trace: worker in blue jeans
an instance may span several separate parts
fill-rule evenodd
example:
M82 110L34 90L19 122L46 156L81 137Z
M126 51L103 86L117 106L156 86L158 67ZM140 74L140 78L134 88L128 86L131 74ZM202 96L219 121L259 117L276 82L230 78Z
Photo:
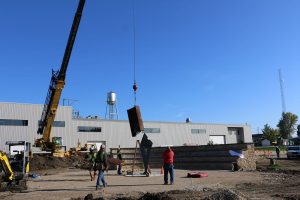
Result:
M96 189L97 191L100 187L101 188L100 182L102 182L102 186L103 188L106 187L106 184L104 176L104 171L103 170L99 170L98 173L99 173L98 176L96 185Z
M164 167L163 165L164 171L164 185L167 185L168 183L168 174L170 174L170 184L173 185L174 183L174 164L173 166L174 158L174 153L171 148L172 147L168 147L166 151L163 153Z
M96 184L96 190L97 190L101 187L100 182L102 182L102 186L103 188L107 186L107 182L106 184L105 179L104 172L107 168L107 155L105 151L104 152L105 146L103 145L101 145L100 149L97 154L96 157L95 161L97 170L98 170L98 176Z

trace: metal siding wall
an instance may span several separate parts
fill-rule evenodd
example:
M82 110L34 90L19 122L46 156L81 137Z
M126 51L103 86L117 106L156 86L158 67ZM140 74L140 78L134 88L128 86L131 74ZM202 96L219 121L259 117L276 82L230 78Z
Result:
M136 140L140 140L142 135L140 134L136 137L133 138L131 135L130 129L128 121L116 121L96 120L74 119L73 121L73 125L77 135L81 143L84 144L88 141L105 141L106 143L106 148L108 149L114 147L118 147L119 144L122 147L134 147L136 143ZM102 132L100 133L84 132L78 132L77 129L78 126L93 126L102 127ZM76 142L77 144L77 140L76 138Z
M227 135L228 142L226 141L227 144L233 144L237 143L237 135L233 134L230 135L229 132ZM226 131L228 132L228 130Z
M210 128L206 125L203 125L191 124L189 132L192 142L190 143L194 144L205 145L208 143L209 139L209 133L208 135L209 131L208 128ZM206 132L204 135L203 133L197 134L193 134L191 133L191 129L205 129L206 131Z
M25 140L29 142L34 143L35 139L39 138L42 136L37 134L38 125L38 121L40 118L42 113L43 105L31 104L6 103L5 103L0 103L0 119L15 119L28 120L28 126L0 126L0 149L5 149L5 142L11 140ZM56 121L66 121L66 128L53 127L52 134L51 136L59 136L63 137L64 143L66 139L65 137L69 131L68 132L67 127L71 127L72 109L71 107L59 107L57 114Z
M101 122L101 121L84 120L80 120L76 119L77 120L73 120L73 139L68 140L70 141L69 147L73 147L77 146L77 141L79 140L82 146L88 141L105 141L104 135L103 132L103 125ZM98 126L102 127L102 132L98 133L86 132L78 132L77 126Z
M244 131L244 142L247 143L252 143L253 142L252 137L251 126L247 125L245 125L244 127L243 125Z
M213 125L214 124L208 124L206 125L205 125L207 132L207 139L205 143L201 144L202 145L207 145L207 144L209 141L209 136L212 135L225 135L225 142L227 145L229 138L226 136L228 136L226 128L226 126L217 124Z
M132 138L128 121L117 121L94 119L72 119L72 107L59 107L55 121L65 121L65 127L53 127L52 134L51 136L63 137L63 143L68 149L77 146L78 138L83 146L88 141L106 141L107 149L120 146L123 147L135 147L136 140L141 140L142 134ZM244 130L244 142L248 143L252 142L251 128L247 125L232 125L192 123L148 122L144 122L144 126L147 128L160 128L160 133L150 133L146 135L153 141L153 146L169 145L180 146L185 143L190 144L206 145L209 141L209 135L225 135L226 142L227 144L236 143L236 138L229 135L228 132L227 127L242 127ZM7 119L21 119L28 120L28 126L26 127L21 126L17 127L9 126L0 126L0 149L4 149L6 140L27 140L33 144L38 135L36 133L38 125L38 120L40 119L43 105L8 103L0 103L0 118ZM98 126L102 127L102 133L80 132L76 131L78 126ZM191 134L191 128L196 129L206 129L206 134Z
M243 132L239 134L243 134L243 139L244 143L252 143L252 138L251 127L248 125L229 125L226 127L227 134L226 138L228 138L228 140L227 144L233 144L237 143L237 136L233 134L231 136L228 132L228 128L227 127L240 128L244 129L243 130Z
M36 135L37 127L37 122L35 119L38 112L41 113L40 108L40 106L34 106L30 104L26 104L6 103L0 103L0 118L3 119L13 119L28 120L28 126L0 126L0 149L5 149L5 142L11 140L25 140L31 142L33 142L34 138L37 134Z
M109 124L110 129L111 130L107 131L108 135L106 138L107 138L107 142L108 146L113 147L118 147L119 144L122 147L135 147L136 143L136 140L141 140L141 138L142 134L137 135L136 137L132 137L130 129L129 122L127 121L106 121L104 125Z
M150 128L159 128L161 129L161 133L151 133L147 134L149 138L150 139L154 142L154 146L168 145L181 146L186 143L186 144L190 144L205 145L208 143L209 139L209 135L217 135L221 134L225 135L224 131L224 127L221 125L209 125L189 123L153 123L145 122L145 127ZM191 129L206 129L206 134L193 134L191 133Z
M226 130L227 135L226 133L227 136L225 137L229 140L225 142L227 143L225 144L236 144L238 140L237 137L239 136L232 134L231 136L228 131L228 127L232 127L241 128L241 126L236 126L232 125L234 126L227 126L225 132Z

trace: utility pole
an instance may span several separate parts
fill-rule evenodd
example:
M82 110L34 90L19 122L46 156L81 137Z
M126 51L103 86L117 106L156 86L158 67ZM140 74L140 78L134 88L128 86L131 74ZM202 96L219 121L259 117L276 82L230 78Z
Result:
M63 100L63 106L71 106L76 102L78 102L78 100L73 99L69 99L65 98ZM68 103L65 103L66 102Z
M282 76L281 69L278 70L279 74L279 78L280 86L281 96L282 108L282 112L284 113L286 112L286 108L284 95L283 80Z

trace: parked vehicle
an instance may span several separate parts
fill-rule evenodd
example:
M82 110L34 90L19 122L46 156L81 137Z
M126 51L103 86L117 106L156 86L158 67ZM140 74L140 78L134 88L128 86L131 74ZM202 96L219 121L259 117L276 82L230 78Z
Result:
M300 158L300 146L289 146L287 152L287 157L288 159L293 158Z

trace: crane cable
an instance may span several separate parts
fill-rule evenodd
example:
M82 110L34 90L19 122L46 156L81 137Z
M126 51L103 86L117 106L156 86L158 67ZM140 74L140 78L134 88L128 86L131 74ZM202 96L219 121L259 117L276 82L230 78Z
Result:
M132 9L133 25L133 69L134 67L133 72L133 76L134 82L133 86L134 94L134 105L136 105L136 92L138 88L136 82L136 57L135 59L136 50L135 45L136 47L135 40L135 13L134 4L134 0L132 1L133 5Z

